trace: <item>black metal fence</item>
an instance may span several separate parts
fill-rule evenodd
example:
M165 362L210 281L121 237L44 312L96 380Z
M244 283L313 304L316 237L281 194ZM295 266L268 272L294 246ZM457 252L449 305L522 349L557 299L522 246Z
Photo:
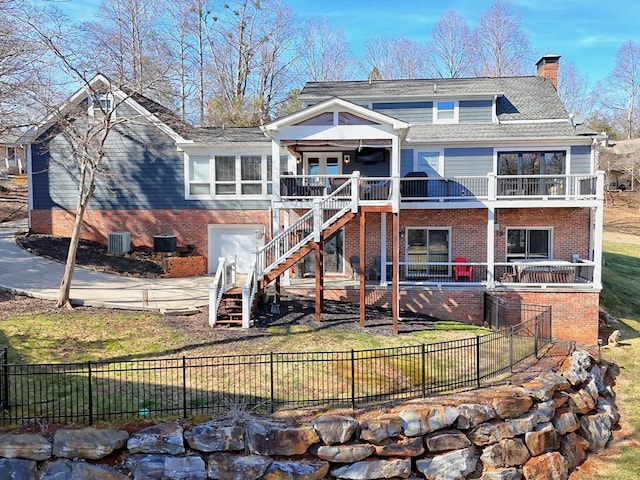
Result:
M537 354L551 339L551 309L545 309L520 324L484 335L459 340L414 346L358 351L282 353L194 358L60 364L7 364L5 348L0 381L0 392L3 409L0 422L5 425L16 425L33 421L90 424L100 421L122 420L136 417L171 418L223 413L235 408L272 412L278 409L311 406L340 407L356 407L393 400L416 398L438 393L477 388L496 380L526 358Z

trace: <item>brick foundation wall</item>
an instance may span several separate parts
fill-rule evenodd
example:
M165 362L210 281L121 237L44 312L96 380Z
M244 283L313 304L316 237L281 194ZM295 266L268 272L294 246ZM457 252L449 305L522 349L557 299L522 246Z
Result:
M502 292L496 294L508 302L518 304L549 305L552 309L552 335L556 338L571 340L584 345L597 345L598 341L599 317L599 292L521 292Z
M176 235L178 249L191 245L196 246L192 254L208 257L208 224L261 224L266 226L270 224L269 212L264 210L88 210L85 214L83 227L81 233L81 238L106 244L109 231L130 231L132 248L153 247L153 235L166 234ZM43 233L67 237L71 235L74 213L62 210L34 210L31 216L32 232ZM270 231L267 227L267 238Z
M589 209L578 209L561 208L557 209L501 209L496 212L496 222L501 226L495 241L495 255L496 261L506 261L506 229L513 227L553 227L553 255L554 259L571 260L572 254L577 253L582 258L589 258L590 216Z
M570 340L583 345L597 345L598 335L599 293L587 292L492 292L512 305L525 304L529 305L552 306L552 336L564 340ZM400 317L403 311L431 315L437 318L479 324L484 323L484 290L480 289L467 290L455 289L400 289ZM367 289L365 300L367 305L391 309L391 290L384 288ZM325 300L346 301L359 304L359 289L330 289L325 287ZM313 290L305 290L288 287L287 291L307 296L313 298L315 294Z

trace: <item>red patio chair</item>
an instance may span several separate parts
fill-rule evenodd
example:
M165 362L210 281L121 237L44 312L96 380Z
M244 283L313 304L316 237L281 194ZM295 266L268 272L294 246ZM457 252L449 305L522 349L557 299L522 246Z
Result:
M454 280L458 282L460 278L466 278L470 281L472 280L473 272L473 267L470 265L466 265L467 261L466 257L457 257L453 260L455 264L456 263L464 263L465 265L453 265Z

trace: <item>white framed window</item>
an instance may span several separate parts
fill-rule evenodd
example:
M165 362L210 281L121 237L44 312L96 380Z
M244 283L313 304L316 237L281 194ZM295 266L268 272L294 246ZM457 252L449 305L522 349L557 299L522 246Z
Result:
M433 107L433 124L449 124L458 123L459 119L459 108L458 101L450 100L442 100L438 101L435 101Z
M101 94L97 94L93 97L89 97L88 102L88 113L90 117L94 117L97 114L103 113L107 113L111 112L112 119L115 115L115 103L114 99L113 94L109 93L105 93Z
M232 197L242 198L247 197L264 197L272 193L272 160L271 155L259 153L248 153L230 152L210 155L200 154L187 154L185 164L186 172L185 176L186 180L185 193L187 199L227 198ZM288 157L284 155L280 158L281 168L286 167Z
M512 260L535 259L542 260L554 258L552 249L553 231L552 227L511 227L506 229L507 245L507 261Z
M211 194L210 175L210 160L209 156L190 156L189 161L188 188L189 195L198 196L208 196Z

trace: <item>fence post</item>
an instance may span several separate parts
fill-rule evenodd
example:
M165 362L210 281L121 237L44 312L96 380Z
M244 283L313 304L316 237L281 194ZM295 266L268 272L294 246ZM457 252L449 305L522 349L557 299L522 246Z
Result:
M270 352L270 382L271 386L270 391L270 410L273 415L274 411L274 371L273 352Z
M187 399L186 376L186 356L183 355L182 360L182 369L183 377L182 375L183 385L183 389L182 387L183 393L183 418L187 419Z
M88 392L89 400L88 398L89 421L89 425L93 425L93 406L92 383L92 372L91 361L87 361L88 371Z
M480 353L480 336L476 334L476 376L477 388L481 388L481 382Z
M536 359L538 356L538 352L539 346L538 341L539 343L539 315L536 315L534 319L534 347Z
M4 410L8 410L10 405L9 398L9 383L8 360L8 348L4 346L3 350L2 373L2 402L1 406Z
M510 372L513 373L513 368L514 362L513 358L514 352L513 346L514 338L514 327L512 326L510 327L509 328L509 360Z
M355 350L351 349L351 397L352 409L356 409L355 398L355 358L354 351Z
M424 342L421 346L421 350L422 370L421 375L422 373L422 398L426 398L426 348Z

